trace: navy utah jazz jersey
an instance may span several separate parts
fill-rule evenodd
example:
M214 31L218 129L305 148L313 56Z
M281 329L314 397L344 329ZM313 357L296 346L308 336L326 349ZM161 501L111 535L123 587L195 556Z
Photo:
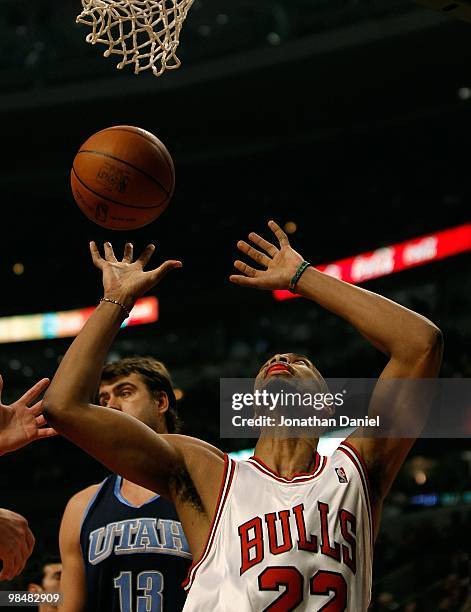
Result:
M132 506L121 494L121 476L110 475L100 486L85 512L80 535L80 540L86 575L87 601L86 612L176 612L182 610L185 600L185 594L181 584L185 578L191 558L187 542L173 504L157 495L139 507Z

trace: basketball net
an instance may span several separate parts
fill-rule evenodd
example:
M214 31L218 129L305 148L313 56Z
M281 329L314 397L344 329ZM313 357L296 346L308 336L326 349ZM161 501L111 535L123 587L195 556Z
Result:
M119 70L130 64L134 64L135 75L146 70L151 70L155 76L160 76L166 70L176 69L182 64L176 55L182 25L194 0L82 0L83 11L77 18L77 22L90 26L93 31L85 37L87 42L91 44L101 43L107 45L108 49L104 53L105 58L114 55L121 56L121 61L116 65Z

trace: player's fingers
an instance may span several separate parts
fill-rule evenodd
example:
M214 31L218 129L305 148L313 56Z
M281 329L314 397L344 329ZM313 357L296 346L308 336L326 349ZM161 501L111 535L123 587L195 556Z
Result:
M24 403L29 404L37 399L38 396L46 390L50 383L50 381L48 378L44 378L39 381L24 394L18 401Z
M133 244L128 242L125 245L122 261L123 262L127 263L131 263L133 259Z
M93 263L97 268L102 269L103 261L97 246L95 242L91 241L89 244L90 251Z
M13 574L10 579L15 577L19 575L27 559L25 544L18 549L14 557L12 570Z
M2 559L3 563L3 568L0 574L0 580L11 580L14 576L14 559L11 557L7 557Z
M147 273L151 277L154 284L162 280L165 276L169 272L173 269L180 268L182 267L182 262L175 260L168 260L156 269Z
M48 427L46 428L38 429L37 434L37 438L40 439L48 438L53 437L58 435L58 432L52 428Z
M18 565L15 576L16 576L20 575L23 571L29 558L29 555L27 555L23 557L22 556L21 560Z
M251 278L246 276L236 275L230 275L229 280L235 284L242 286L251 287L257 287L257 281L255 278Z
M58 435L58 434L53 428L49 427L43 427L48 424L45 418L42 413L42 400L30 408L30 412L35 416L35 422L38 429L37 432L37 438L45 438L52 437Z
M35 538L32 532L29 528L29 527L26 529L25 536L26 552L28 558L30 556L34 548L35 544Z
M255 261L264 267L268 267L271 261L271 259L265 254L261 252L254 248L244 241L240 240L242 241L238 241L237 246L242 252L250 257Z
M41 415L42 415L42 400L41 400L37 402L32 406L29 409L30 412L33 416L38 417Z
M43 426L46 424L46 420L44 416L41 414L35 418L35 421L36 425L38 428Z
M249 277L256 277L259 273L259 271L253 268L247 264L237 259L234 263L234 267L238 270L244 274Z
M106 261L115 263L117 260L112 246L110 242L106 242L104 243L104 247L105 257Z
M15 576L20 574L29 557L29 550L25 541L23 540L19 546L18 546L14 561L14 568Z
M268 225L273 232L277 238L281 247L289 245L289 240L287 235L275 221L271 220L268 223Z
M140 263L144 269L145 265L146 266L153 254L156 248L154 244L149 244L142 252L138 259L136 261Z
M260 236L254 232L251 232L248 237L251 241L266 252L272 258L278 253L278 249L272 244L264 239Z

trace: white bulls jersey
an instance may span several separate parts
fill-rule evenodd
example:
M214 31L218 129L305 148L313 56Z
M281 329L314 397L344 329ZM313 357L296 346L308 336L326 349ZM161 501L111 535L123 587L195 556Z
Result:
M290 479L280 477L255 456L240 463L226 457L226 467L215 515L205 549L199 561L191 567L185 587L189 592L183 612L287 612L291 611L328 612L364 612L368 608L371 590L373 529L369 488L366 471L356 450L345 441L330 458L317 455L313 472L296 475Z

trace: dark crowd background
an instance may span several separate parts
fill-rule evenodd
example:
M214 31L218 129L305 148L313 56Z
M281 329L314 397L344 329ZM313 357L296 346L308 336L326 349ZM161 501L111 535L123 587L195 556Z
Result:
M114 62L84 42L86 30L74 23L79 1L3 0L0 5L0 119L2 124L0 280L2 316L87 307L101 297L99 275L89 262L87 241L109 239L119 251L127 239L142 247L150 240L158 242L158 258L182 258L185 267L171 275L154 291L160 301L160 320L156 324L122 330L109 358L148 353L165 361L183 395L179 408L188 434L199 436L229 451L250 447L254 441L219 439L219 378L254 375L262 361L276 350L308 353L324 375L374 377L385 361L343 322L304 300L276 303L269 293L245 290L228 284L238 240L252 230L265 232L268 218L297 224L292 245L314 263L324 263L468 222L471 197L469 146L471 131L471 25L400 0L296 0L258 1L196 0L182 33L181 69L158 78L115 71ZM467 439L417 441L386 503L375 559L373 610L431 611L471 609L470 584L471 448ZM167 145L176 163L177 189L170 207L158 221L139 231L117 234L89 223L73 202L67 177L78 145L98 129L119 124L137 125L156 133ZM54 438L0 459L0 505L26 515L37 538L36 557L57 552L58 525L67 500L75 491L103 478L103 468L63 439ZM443 377L471 377L470 253L366 283L368 287L429 317L442 329L445 341ZM11 401L42 376L52 376L70 340L55 340L0 345L0 368L5 380L4 400ZM15 262L23 265L23 274L13 273Z

